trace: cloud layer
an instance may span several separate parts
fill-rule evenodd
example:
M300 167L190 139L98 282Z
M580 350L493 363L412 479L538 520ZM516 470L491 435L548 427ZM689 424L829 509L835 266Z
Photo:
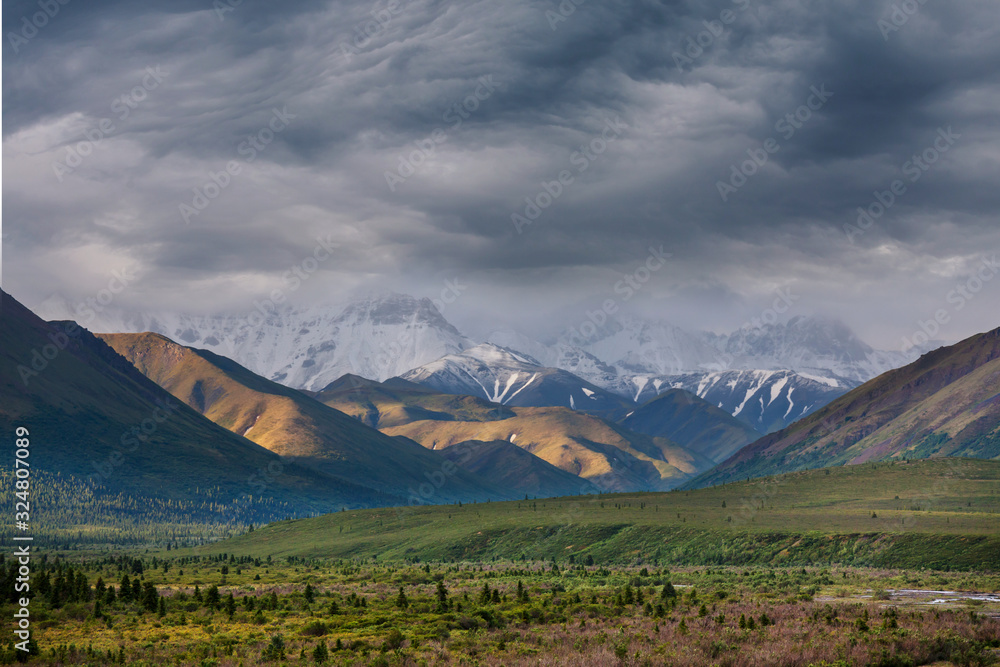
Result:
M532 326L613 295L613 285L661 245L673 256L629 305L694 328L735 326L768 303L775 288L790 287L801 296L798 309L841 317L874 343L891 346L942 307L951 315L940 336L951 340L998 324L1000 281L986 283L961 310L947 300L1000 246L1000 8L990 0L945 3L793 0L449 2L417 0L269 3L258 1L52 2L43 23L44 2L4 2L4 288L34 306L53 294L82 299L105 286L115 268L135 267L136 277L119 297L122 306L199 310L238 308L281 284L281 276L310 256L319 239L339 245L294 298L305 303L338 300L359 292L388 289L432 295L450 278L468 285L453 316L471 329L507 322Z

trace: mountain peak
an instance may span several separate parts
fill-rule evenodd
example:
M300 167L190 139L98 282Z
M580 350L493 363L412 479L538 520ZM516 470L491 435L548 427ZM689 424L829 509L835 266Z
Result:
M464 351L463 355L491 364L500 364L508 366L543 366L537 360L527 355L494 343L482 343Z
M794 316L785 323L764 324L756 326L744 326L725 338L725 352L736 357L752 357L768 359L791 368L809 367L818 368L831 361L840 364L854 364L867 362L875 351L860 339L849 327L840 321L832 318L812 316Z
M448 322L430 299L389 292L349 302L342 310L339 319L344 321L355 320L366 320L375 326L416 324L438 328L456 336L461 336L458 330Z

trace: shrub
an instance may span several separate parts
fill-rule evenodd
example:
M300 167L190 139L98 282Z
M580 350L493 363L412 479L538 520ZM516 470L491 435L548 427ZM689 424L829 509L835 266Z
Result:
M325 622L313 620L301 629L300 634L304 636L313 636L313 637L326 635L329 631L329 627Z
M405 636L396 628L391 628L386 636L385 643L386 650L395 650L400 648L405 640Z

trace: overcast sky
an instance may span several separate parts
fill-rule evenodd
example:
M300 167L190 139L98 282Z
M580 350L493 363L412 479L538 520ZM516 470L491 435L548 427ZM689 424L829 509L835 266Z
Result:
M1000 248L1000 7L996 0L871 1L745 0L684 1L422 0L318 2L53 0L47 17L37 1L3 2L3 288L33 308L55 295L73 300L95 295L124 269L126 286L114 305L151 310L238 311L277 288L296 304L327 303L386 289L433 297L456 279L463 295L445 313L466 329L534 325L550 316L580 322L580 313L605 300L692 328L726 329L760 313L784 289L797 296L790 315L817 313L841 318L873 345L892 348L940 309L947 316L938 337L953 340L1000 325L1000 281L988 264ZM627 300L615 284L651 260L660 249L671 257ZM296 265L309 278L297 289L286 274ZM882 214L858 225L858 206ZM948 292L968 283L967 299Z

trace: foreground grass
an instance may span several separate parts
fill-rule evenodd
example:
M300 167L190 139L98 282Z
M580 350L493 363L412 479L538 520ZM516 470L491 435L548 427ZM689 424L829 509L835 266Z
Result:
M892 588L1000 591L1000 576L983 574L819 568L654 568L586 566L575 563L527 562L397 563L303 560L284 561L220 556L163 560L120 558L72 563L52 561L35 578L51 584L32 603L39 653L30 662L53 665L200 665L204 667L275 664L388 665L730 665L917 665L946 661L958 665L989 665L1000 638L1000 604L976 601L926 604L893 597ZM117 589L110 595L97 579Z
M495 558L565 559L570 556L599 563L811 565L818 564L1000 571L1000 462L964 459L873 464L807 471L693 491L601 495L513 502L359 510L273 524L216 546L216 550L257 557L276 556L444 560L487 560Z

